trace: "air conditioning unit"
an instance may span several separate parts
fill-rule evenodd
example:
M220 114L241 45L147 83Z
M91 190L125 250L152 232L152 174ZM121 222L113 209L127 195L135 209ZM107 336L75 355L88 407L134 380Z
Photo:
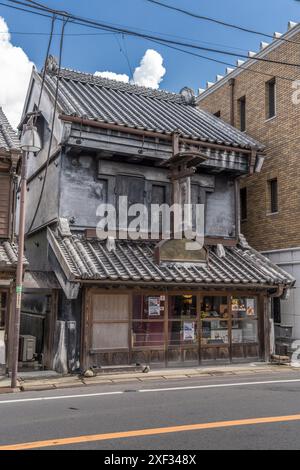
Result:
M19 350L19 361L25 362L32 361L34 358L36 351L36 337L29 335L20 335Z

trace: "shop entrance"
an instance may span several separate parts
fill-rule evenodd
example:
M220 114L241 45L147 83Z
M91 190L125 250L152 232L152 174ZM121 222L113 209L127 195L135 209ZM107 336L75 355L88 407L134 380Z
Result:
M257 298L253 296L213 295L188 294L150 295L133 295L132 336L132 357L134 361L169 366L178 366L183 365L190 366L221 363L228 363L233 361L252 360L259 358L259 347Z
M219 295L192 293L161 293L105 294L95 290L90 297L90 335L89 364L96 366L130 364L149 364L153 366L166 367L192 366L245 361L259 359L260 351L259 342L258 301L255 295Z

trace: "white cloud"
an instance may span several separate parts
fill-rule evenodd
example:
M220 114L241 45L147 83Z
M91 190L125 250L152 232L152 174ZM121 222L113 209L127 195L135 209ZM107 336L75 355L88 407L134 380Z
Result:
M166 70L163 66L163 59L161 55L156 51L152 49L148 49L141 60L140 65L134 70L133 78L130 83L146 87L157 89L165 74ZM113 72L106 71L102 72L97 71L94 75L98 76L127 83L129 82L129 77L125 74L117 74Z
M140 66L135 69L132 82L135 84L142 86L149 87L154 89L158 89L159 85L163 78L166 72L166 70L163 65L163 59L161 55L156 51L152 49L148 49L145 54L140 63Z
M0 103L2 107L13 127L15 127L19 124L27 91L33 65L22 48L14 46L12 45L8 27L3 17L0 17Z
M129 76L125 74L117 74L113 72L106 71L102 72L97 71L94 75L96 76L100 76L100 77L118 81L128 83L129 81Z

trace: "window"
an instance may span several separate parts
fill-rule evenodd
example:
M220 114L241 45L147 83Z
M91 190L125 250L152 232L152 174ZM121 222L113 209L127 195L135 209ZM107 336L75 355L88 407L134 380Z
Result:
M266 85L266 118L269 119L276 116L276 82L274 77L273 79L267 82Z
M281 322L281 305L280 298L276 298L276 297L272 299L272 317L274 321L274 323L280 324Z
M218 112L214 113L214 116L218 118L222 117L221 116L221 111L216 111Z
M239 111L240 125L240 129L242 132L246 130L246 97L244 96L238 100Z
M269 205L270 213L277 213L278 211L278 183L277 178L268 181L269 187Z
M169 296L169 307L168 338L169 346L190 345L197 345L198 339L197 307L196 306L197 300L196 296L190 295Z
M212 297L208 296L203 298L203 302L201 308L202 330L202 346L205 347L211 345L221 345L229 343L229 332L228 327L229 311L227 297Z
M234 345L242 343L258 343L258 332L257 309L257 302L255 298L237 297L232 297L232 342Z
M133 320L132 325L132 341L133 347L139 348L142 347L164 347L165 339L164 325L165 305L166 299L164 295L142 296L144 295L133 295L133 309L132 316Z
M240 216L242 221L247 219L247 188L241 188L240 191Z

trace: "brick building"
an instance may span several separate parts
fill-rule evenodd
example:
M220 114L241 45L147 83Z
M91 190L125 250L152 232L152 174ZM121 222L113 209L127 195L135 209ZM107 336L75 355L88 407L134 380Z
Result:
M262 142L266 147L266 158L261 172L240 180L241 218L241 230L252 246L268 255L270 259L292 274L298 281L290 297L278 305L275 301L274 308L275 320L293 326L293 337L300 338L300 250L300 200L299 193L300 171L299 155L300 149L300 121L299 116L300 104L297 104L300 75L299 65L286 65L299 63L300 39L300 25L290 22L286 34L274 33L274 40L269 44L262 42L258 53L249 52L249 59L244 62L238 60L236 69L227 69L224 78L218 75L215 83L208 82L205 90L199 89L198 106L212 113Z

